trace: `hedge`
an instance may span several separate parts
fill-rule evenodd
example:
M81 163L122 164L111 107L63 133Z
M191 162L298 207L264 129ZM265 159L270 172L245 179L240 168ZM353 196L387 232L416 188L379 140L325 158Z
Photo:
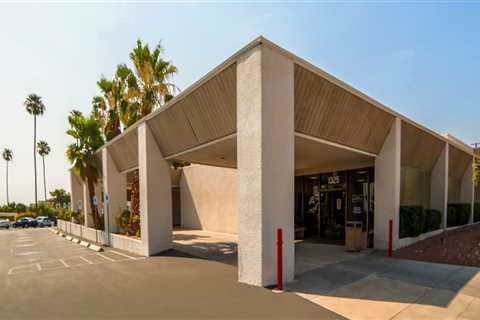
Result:
M450 203L452 204L448 204L447 217L447 227L459 226L464 225L469 223L470 216L471 210L471 205L467 203Z
M409 237L415 237L421 234L424 228L425 222L425 214L424 210L422 206L400 206L400 223L399 234L400 238Z
M441 226L442 219L442 215L440 211L432 209L428 209L424 210L423 206L400 206L400 217L399 236L400 238L411 237L416 237L423 233L424 233L439 229Z
M425 212L425 224L424 228L423 233L432 231L437 230L441 228L442 219L442 215L441 211L434 209L426 209Z
M475 203L474 206L474 222L479 222L480 220L480 203Z

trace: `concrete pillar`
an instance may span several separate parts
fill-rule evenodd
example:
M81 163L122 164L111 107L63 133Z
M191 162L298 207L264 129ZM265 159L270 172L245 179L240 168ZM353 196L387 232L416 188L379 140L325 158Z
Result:
M460 202L465 203L470 203L471 205L469 224L473 223L473 217L474 195L474 190L473 167L473 156L462 178L461 184L460 197Z
M430 202L430 208L438 210L442 213L442 227L446 228L447 215L448 195L448 163L449 159L448 150L448 145L449 144L445 143L444 147L435 164L431 172Z
M118 228L116 218L121 209L126 208L127 200L127 181L126 174L119 172L108 148L104 148L102 151L103 183L103 187L104 195L108 195L109 199L108 204L104 202L104 221L106 234L118 232ZM109 236L107 236L107 243L109 243Z
M71 210L74 211L83 211L83 185L82 181L80 177L74 173L70 171L70 176L71 190L70 194L71 200Z
M238 251L239 281L248 284L262 286L275 284L277 275L276 244L276 229L282 227L284 236L283 265L285 282L292 281L294 277L294 108L294 69L293 62L275 51L262 44L246 53L237 62L237 168L238 216Z
M389 220L393 218L393 248L396 248L399 237L399 219L400 197L400 186L401 182L400 178L401 164L401 118L396 118L385 141L379 154L375 159L375 176L374 225L374 247L377 249L387 249L388 245L389 229Z
M161 152L157 144L147 123L143 123L138 128L139 168L140 214L141 212L141 237L145 255L150 256L172 248L172 202L171 189L170 164L164 160Z

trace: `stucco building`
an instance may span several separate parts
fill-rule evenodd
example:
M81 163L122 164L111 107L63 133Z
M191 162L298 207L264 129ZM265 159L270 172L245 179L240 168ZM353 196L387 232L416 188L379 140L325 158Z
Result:
M238 259L239 281L255 285L269 285L276 282L276 229L282 227L284 234L284 273L286 281L293 280L295 255L294 238L309 238L340 245L345 243L345 226L348 221L362 222L362 247L386 249L388 238L388 221L393 220L393 249L418 240L414 238L401 239L399 233L401 205L411 205L440 210L442 217L441 228L447 228L447 213L449 204L460 203L469 205L468 223L473 223L476 192L472 178L472 162L475 156L472 148L452 136L439 134L396 112L264 38L260 37L247 45L161 108L129 128L97 151L103 170L97 198L108 196L109 202L99 204L105 213L107 243L114 246L122 241L112 235L117 231L115 214L128 203L128 174L135 169L139 171L140 183L141 239L125 248L148 256L172 248L172 225L238 234ZM89 211L85 188L77 177L72 176L72 203L74 208ZM176 161L193 163L180 170L172 170L171 163Z

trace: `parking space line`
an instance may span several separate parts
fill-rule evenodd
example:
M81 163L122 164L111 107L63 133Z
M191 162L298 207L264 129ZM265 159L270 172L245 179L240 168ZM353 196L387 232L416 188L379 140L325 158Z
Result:
M62 259L57 259L67 268L70 266Z
M133 257L126 254L123 254L123 253L112 250L108 251L110 252L124 257L134 260L141 259L143 259L143 257Z
M100 253L98 253L96 254L107 260L112 262L116 262L117 261Z
M41 265L38 263L36 263L36 264L38 271L41 271L42 269Z
M82 256L80 256L78 257L89 264L95 264L93 262L87 259Z

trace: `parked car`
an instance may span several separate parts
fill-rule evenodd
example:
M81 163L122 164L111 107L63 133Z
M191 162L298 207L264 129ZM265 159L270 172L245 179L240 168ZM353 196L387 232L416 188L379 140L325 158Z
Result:
M48 218L50 217L44 216L40 216L36 218L39 228L40 227L52 226L53 224L53 222Z
M0 219L0 228L10 229L8 228L10 228L10 221L5 219Z
M19 219L12 225L16 228L22 227L23 228L36 227L38 226L38 222L34 219L30 217L24 217Z

